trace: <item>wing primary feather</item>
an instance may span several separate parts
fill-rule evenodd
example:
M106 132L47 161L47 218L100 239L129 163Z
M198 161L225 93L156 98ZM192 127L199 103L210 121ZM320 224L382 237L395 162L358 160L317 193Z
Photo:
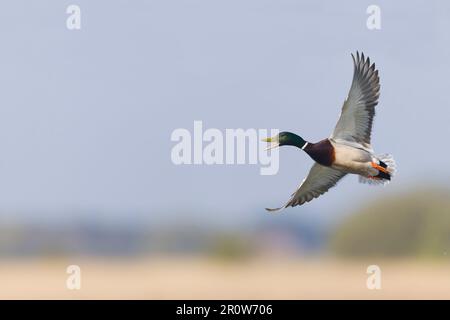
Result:
M284 207L274 208L265 208L266 211L271 212L277 212L285 209L287 207L282 206Z
M310 201L318 197L327 192L330 188L334 187L339 180L346 175L344 172L315 163L311 168L307 177L303 181L295 192L291 196L291 197L287 203L281 207L272 209L266 208L267 211L274 212L284 209L284 208L298 206Z
M355 57L352 53L352 57L354 64L353 78L350 90L342 108L340 117L330 138L341 143L348 143L357 144L364 148L371 149L370 142L374 116L375 116L375 107L378 103L380 90L379 77L379 73L375 66L375 62L371 64L370 58L357 51Z

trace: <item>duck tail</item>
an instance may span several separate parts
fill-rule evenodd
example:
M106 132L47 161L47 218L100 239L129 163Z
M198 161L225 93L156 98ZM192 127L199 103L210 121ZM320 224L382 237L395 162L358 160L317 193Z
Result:
M392 179L396 172L396 163L392 155L388 154L382 154L382 155L375 157L380 160L379 161L381 166L387 169L388 173Z
M384 185L388 184L396 172L396 164L394 159L392 155L388 154L383 154L375 157L374 161L378 161L379 166L386 169L386 172L380 171L377 176L371 176L367 177L359 176L359 180L361 183L365 183L373 185Z

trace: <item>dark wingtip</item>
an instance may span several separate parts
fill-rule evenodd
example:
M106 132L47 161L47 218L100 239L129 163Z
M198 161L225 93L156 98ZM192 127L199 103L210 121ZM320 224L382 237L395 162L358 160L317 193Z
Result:
M273 213L273 212L277 212L283 209L284 209L284 207L280 207L278 208L265 208L266 211Z

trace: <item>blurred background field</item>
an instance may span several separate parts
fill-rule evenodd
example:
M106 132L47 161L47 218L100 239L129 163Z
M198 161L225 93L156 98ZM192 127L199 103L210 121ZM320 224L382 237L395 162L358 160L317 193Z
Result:
M276 216L263 216L260 220L238 228L214 227L202 228L200 224L173 224L152 228L151 224L112 224L107 227L93 223L75 223L64 225L41 224L1 226L0 298L50 298L199 299L227 298L232 299L330 299L334 298L379 299L407 298L450 299L450 258L447 251L450 247L450 194L447 189L435 187L398 194L366 205L349 214L341 222L328 225L301 220L293 213L286 212ZM82 274L82 290L67 290L66 285L66 267L74 264L80 266ZM368 266L375 264L381 268L382 290L369 290L366 285ZM263 218L271 220L270 225Z
M436 262L429 261L368 259L364 261L308 260L297 258L288 259L284 258L260 259L238 263L226 263L199 257L153 257L146 259L123 259L103 260L98 258L90 259L52 259L24 261L11 260L1 263L1 284L0 299L449 299L450 272L450 263L444 261ZM68 290L65 285L67 276L65 272L67 265L75 262L80 265L82 274L81 290ZM375 262L380 265L382 272L381 290L368 290L366 286L366 267Z

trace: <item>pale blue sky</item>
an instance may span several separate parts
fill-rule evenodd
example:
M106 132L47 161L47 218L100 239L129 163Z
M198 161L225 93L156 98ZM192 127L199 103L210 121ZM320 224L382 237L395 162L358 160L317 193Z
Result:
M284 214L317 215L326 218L352 209L357 204L418 185L422 180L446 182L450 176L448 140L449 133L450 3L443 1L303 1L285 0L179 1L4 1L0 6L0 210L3 216L37 213L62 218L84 210L98 210L98 219L109 219L114 215L126 218L131 211L163 219L189 220L203 211L214 221L244 221L250 216L266 214L263 208L285 202L306 174L313 162L304 154L292 148L282 149L279 175L259 176L259 166L174 166L170 160L170 133L177 128L192 128L194 120L202 120L206 128L275 128L296 132L312 142L327 137L332 130L350 85L352 73L351 51L362 50L376 63L381 75L381 95L373 135L373 146L378 153L392 153L397 161L400 173L389 187L377 188L359 184L356 177L348 177L326 195L306 206L288 210ZM78 3L82 12L82 30L73 32L66 29L66 6ZM366 7L374 3L381 7L382 30L371 31L366 28Z

